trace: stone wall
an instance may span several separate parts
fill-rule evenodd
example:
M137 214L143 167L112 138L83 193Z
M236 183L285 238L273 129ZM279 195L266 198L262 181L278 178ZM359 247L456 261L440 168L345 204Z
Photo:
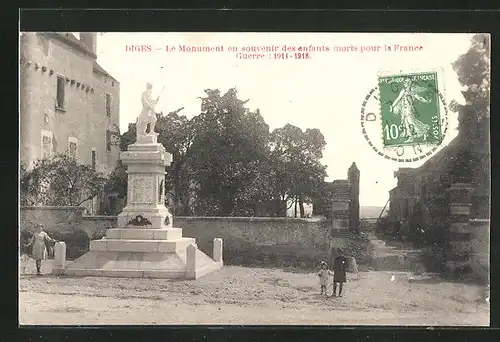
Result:
M211 256L213 239L217 237L222 238L224 242L224 260L225 264L250 265L314 267L321 260L328 260L330 251L329 246L331 230L331 222L305 219L285 218L251 217L174 217L174 227L183 228L184 236L195 237L199 248L204 252Z
M471 252L470 265L473 272L475 274L480 278L485 280L489 279L490 267L490 221L486 219L474 219L469 221L468 225L471 236Z
M19 225L20 231L28 230L28 231L33 232L35 224L42 223L46 232L51 233L58 232L75 231L80 225L85 208L83 207L64 207L66 206L58 207L48 206L43 207L27 206L21 208Z
M223 238L224 260L225 264L269 266L282 266L315 267L320 260L329 260L332 225L329 220L283 218L253 217L179 217L174 217L174 227L183 228L183 235L187 237L196 237L199 248L208 255L212 257L213 238ZM20 215L20 229L32 231L35 223L43 223L48 234L60 234L85 233L89 240L101 238L107 229L116 227L116 216L83 216L84 208L68 207L22 207ZM336 227L337 229L346 227Z
M489 281L489 269L490 221L487 219L471 219L472 198L473 190L472 185L461 183L455 183L448 190L450 201L449 247L445 253L445 263L448 270L454 272L465 270L471 271L474 276L484 281Z
M28 231L33 232L35 224L40 223L44 225L44 229L48 234L55 233L70 234L81 231L85 232L89 239L93 239L100 238L105 235L106 230L116 226L116 217L108 216L83 216L85 209L84 207L68 207L64 206L60 207L50 206L41 207L31 206L21 207L20 214L20 231Z

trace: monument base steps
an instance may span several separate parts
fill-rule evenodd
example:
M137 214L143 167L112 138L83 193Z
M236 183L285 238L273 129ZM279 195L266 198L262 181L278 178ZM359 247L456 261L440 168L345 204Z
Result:
M68 264L64 270L59 270L58 274L77 276L94 276L117 277L144 278L190 279L196 279L208 273L222 268L222 263L217 263L205 254L200 251L196 253L197 258L196 263L196 270L186 270L186 253L181 251L173 253L147 252L102 251L90 251L76 260Z
M195 269L188 269L186 258L186 248L191 245L197 247L195 238L182 237L182 228L154 229L128 228L108 229L105 239L90 241L90 251L67 265L65 269L54 270L54 273L61 275L84 276L126 277L137 278L195 279L222 268L222 262L216 262L200 250L197 250L196 255Z

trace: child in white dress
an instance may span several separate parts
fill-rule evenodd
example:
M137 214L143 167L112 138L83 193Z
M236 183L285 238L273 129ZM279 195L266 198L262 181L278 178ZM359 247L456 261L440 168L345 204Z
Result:
M321 291L321 295L327 295L327 290L328 280L329 276L333 275L334 273L328 269L328 265L325 261L321 261L321 269L318 274L318 275L320 279Z

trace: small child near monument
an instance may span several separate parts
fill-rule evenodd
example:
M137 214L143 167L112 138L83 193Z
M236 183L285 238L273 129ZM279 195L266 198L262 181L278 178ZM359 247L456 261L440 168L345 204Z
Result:
M321 269L318 274L318 275L320 279L321 293L319 294L327 296L327 288L328 280L329 276L335 274L329 270L328 267L327 263L323 260L321 263Z

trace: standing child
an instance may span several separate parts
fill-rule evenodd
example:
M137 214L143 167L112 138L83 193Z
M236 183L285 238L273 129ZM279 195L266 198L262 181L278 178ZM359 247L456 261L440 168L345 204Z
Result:
M334 274L329 269L328 271L328 266L326 262L322 260L321 265L321 269L318 274L320 278L321 291L321 295L327 295L327 288L328 280L329 276Z
M344 255L342 250L340 248L339 251L340 255L335 258L333 264L334 273L333 286L333 296L337 296L336 295L337 282L339 285L339 297L342 297L343 283L346 282L346 272L348 264L347 265L347 260Z

